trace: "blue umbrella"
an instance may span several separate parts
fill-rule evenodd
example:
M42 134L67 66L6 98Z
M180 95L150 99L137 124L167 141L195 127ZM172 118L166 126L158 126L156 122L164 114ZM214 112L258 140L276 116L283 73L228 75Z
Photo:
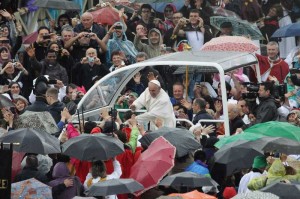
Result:
M271 37L274 38L283 37L287 37L300 36L300 22L296 22L298 23L293 23L282 27L275 31Z

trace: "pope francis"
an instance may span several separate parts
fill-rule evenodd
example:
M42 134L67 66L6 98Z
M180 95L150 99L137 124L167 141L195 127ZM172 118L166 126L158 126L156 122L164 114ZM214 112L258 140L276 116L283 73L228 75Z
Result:
M163 122L163 126L176 128L176 121L172 105L169 97L167 93L162 89L159 81L157 80L151 80L148 84L148 88L136 99L130 107L131 110L134 111L140 109L144 107L146 108L147 112L144 113L137 116L136 118L140 123L144 123L144 124L150 121L150 127L151 131L156 129L155 122L156 119L161 119Z

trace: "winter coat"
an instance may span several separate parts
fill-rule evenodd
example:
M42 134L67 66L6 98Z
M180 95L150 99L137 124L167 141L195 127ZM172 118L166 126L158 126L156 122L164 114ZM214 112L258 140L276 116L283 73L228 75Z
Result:
M49 186L53 187L53 198L56 199L67 199L72 198L80 194L83 190L84 189L82 184L77 176L73 177L70 176L70 171L67 166L66 163L62 162L58 162L54 167L53 171L52 176L55 179L49 182ZM74 180L73 181L73 186L67 187L64 184L64 180L69 178Z

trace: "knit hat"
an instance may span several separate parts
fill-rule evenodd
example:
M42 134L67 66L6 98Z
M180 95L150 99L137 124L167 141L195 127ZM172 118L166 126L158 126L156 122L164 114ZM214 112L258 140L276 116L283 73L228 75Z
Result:
M234 187L226 187L223 192L223 198L226 199L230 199L237 195L237 193Z
M267 162L265 157L263 156L256 156L254 159L252 167L258 169L263 168L267 166Z
M134 98L138 98L138 94L135 92L131 92L130 94L129 92L129 97L130 95L136 97Z

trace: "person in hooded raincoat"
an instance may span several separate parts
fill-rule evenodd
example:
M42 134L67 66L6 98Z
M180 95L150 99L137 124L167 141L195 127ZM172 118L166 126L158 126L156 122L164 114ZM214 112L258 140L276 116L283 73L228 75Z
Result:
M120 22L116 22L110 29L107 34L112 35L112 38L108 40L107 44L106 61L107 65L111 65L111 56L112 52L117 51L121 51L125 54L127 61L131 64L135 63L135 58L138 52L135 47L133 43L129 40L127 38L125 32L126 30L124 24Z

